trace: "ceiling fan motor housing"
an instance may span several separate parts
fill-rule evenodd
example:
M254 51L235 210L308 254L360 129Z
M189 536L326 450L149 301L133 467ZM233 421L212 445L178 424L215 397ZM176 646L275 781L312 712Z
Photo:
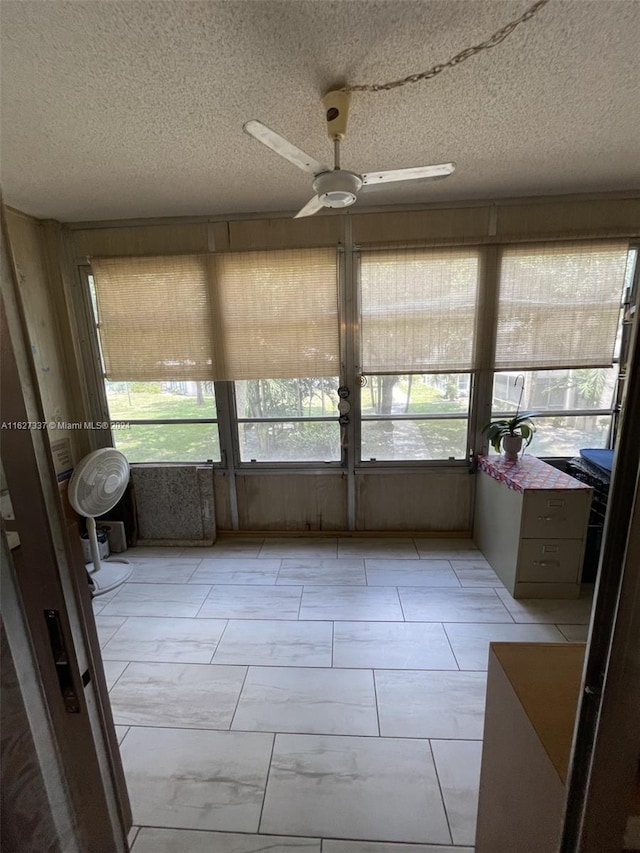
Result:
M357 174L344 170L336 170L320 174L313 182L313 187L324 207L341 208L352 205L357 200L357 193L362 185L362 180Z
M350 93L340 90L334 90L329 92L323 97L322 101L325 108L325 114L327 125L327 132L330 139L334 141L340 141L344 139L346 134L350 100Z

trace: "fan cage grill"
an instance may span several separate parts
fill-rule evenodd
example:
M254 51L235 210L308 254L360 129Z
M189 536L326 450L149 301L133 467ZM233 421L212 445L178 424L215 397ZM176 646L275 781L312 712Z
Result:
M106 448L87 455L79 464L73 472L69 485L69 501L76 511L86 517L94 517L106 513L116 505L125 492L129 479L129 464L122 453L112 448Z

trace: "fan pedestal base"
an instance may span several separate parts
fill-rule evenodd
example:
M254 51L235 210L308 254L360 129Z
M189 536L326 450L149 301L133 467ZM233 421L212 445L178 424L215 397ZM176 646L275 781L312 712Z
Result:
M97 597L119 586L128 580L132 572L133 568L127 560L109 560L100 562L98 571L94 571L93 562L86 566L89 576L90 583L93 585L92 596Z

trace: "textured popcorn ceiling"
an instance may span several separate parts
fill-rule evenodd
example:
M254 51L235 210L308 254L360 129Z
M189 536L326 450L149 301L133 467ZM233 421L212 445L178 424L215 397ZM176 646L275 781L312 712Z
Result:
M332 158L319 97L331 86L345 82L381 82L424 69L485 38L527 8L530 0L370 0L225 0L218 2L111 0L1 0L0 9L2 60L2 184L6 203L32 214L64 221L297 210L311 195L310 178L241 132L243 121L259 118L323 162ZM640 188L640 2L636 0L554 0L502 44L431 80L383 94L354 94L342 166L363 172L456 160L457 172L447 180L377 190L368 197L368 204L417 204L479 198L613 191Z

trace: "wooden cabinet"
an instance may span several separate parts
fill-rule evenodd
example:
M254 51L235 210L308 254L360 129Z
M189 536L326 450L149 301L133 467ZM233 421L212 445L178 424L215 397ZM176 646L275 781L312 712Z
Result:
M582 567L592 493L590 487L534 457L526 456L510 463L500 456L479 458L474 519L474 541L514 598L573 598L579 596Z
M556 853L560 839L568 764L580 688L585 646L576 644L491 643L489 656L487 694L475 853Z
M475 853L557 853L561 834L572 741L583 672L585 644L505 643L490 643L486 705ZM640 849L640 769L632 797L623 851L634 853Z

